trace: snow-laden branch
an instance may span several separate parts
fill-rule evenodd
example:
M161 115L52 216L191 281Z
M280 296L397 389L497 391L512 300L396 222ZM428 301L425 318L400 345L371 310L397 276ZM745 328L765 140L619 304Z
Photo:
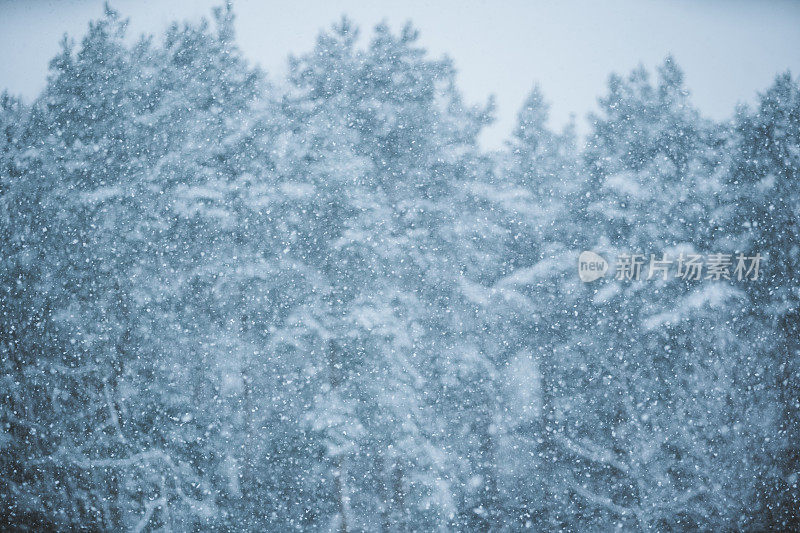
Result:
M99 458L95 459L83 457L77 457L69 455L62 449L51 455L31 460L32 464L42 464L50 462L57 463L64 461L76 466L88 469L97 468L121 468L138 464L153 462L161 460L173 468L177 468L171 457L162 450L150 450L131 455L123 458Z
M622 506L615 503L608 497L595 494L591 492L585 487L575 482L571 482L570 488L589 503L598 507L602 507L619 515L624 516L639 516L641 512L639 509Z
M110 421L114 427L118 437L121 442L126 445L128 444L121 427L120 418L110 391L107 380L104 380L103 385L103 391L108 410Z
M566 449L572 453L584 459L594 462L610 466L626 474L630 474L630 467L626 464L616 459L610 451L585 441L579 444L558 433L553 433L552 436L555 442L559 443Z
M155 510L164 507L167 503L166 498L163 494L158 498L145 503L145 513L136 525L131 529L135 533L139 533L145 529L150 521Z

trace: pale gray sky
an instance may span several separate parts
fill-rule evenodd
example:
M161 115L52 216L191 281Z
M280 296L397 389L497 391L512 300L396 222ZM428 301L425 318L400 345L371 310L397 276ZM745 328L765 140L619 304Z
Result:
M486 132L482 140L487 148L499 147L513 127L515 115L532 85L538 81L552 106L551 122L559 127L575 113L580 131L586 131L585 117L602 93L610 71L626 72L640 63L652 68L671 52L684 70L696 105L714 119L729 117L737 101L753 101L754 94L768 86L776 73L788 69L800 74L800 1L664 1L620 0L604 2L586 1L536 1L421 0L385 1L343 0L258 1L235 0L237 38L246 56L275 78L285 71L287 54L310 50L318 32L346 14L360 25L364 36L382 19L397 28L410 19L421 32L420 42L436 56L446 53L453 58L459 73L459 84L469 102L482 102L492 93L497 99L497 123ZM64 31L79 39L85 31L88 20L102 14L102 0L68 1L31 0L19 2L0 0L0 87L31 100L44 85L49 59L58 51L58 43ZM223 0L177 0L164 3L156 0L112 0L111 4L131 19L131 33L159 33L171 20L202 17Z

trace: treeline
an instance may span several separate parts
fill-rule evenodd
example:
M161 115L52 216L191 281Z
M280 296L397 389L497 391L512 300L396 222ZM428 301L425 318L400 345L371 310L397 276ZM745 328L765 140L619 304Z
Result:
M212 23L172 25L161 39L125 40L125 23L110 9L76 46L67 41L52 61L47 86L30 106L6 94L0 103L0 519L5 529L339 531L637 530L783 530L798 527L800 451L800 83L781 74L752 108L740 107L729 122L711 122L692 106L679 68L668 58L652 76L642 68L610 80L584 147L570 129L551 131L542 95L534 89L504 150L486 154L475 140L491 119L492 108L463 103L450 61L430 59L410 26L397 33L379 25L365 45L347 19L320 35L312 51L291 59L288 78L276 86L244 60L234 41L231 8L217 10ZM614 253L760 253L764 258L758 281L721 280L579 281L575 263L581 249Z

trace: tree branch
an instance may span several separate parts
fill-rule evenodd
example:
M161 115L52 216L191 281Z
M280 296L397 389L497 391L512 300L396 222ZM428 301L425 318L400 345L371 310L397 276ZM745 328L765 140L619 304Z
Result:
M586 442L579 444L558 433L552 433L553 439L573 454L577 455L584 459L594 462L610 466L626 474L630 474L630 467L626 464L616 459L610 451L601 448L593 444Z

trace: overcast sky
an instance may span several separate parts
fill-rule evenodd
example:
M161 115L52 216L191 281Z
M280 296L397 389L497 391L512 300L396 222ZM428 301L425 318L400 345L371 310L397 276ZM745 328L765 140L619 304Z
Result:
M671 52L684 70L696 105L714 119L728 118L737 102L752 102L756 92L767 88L776 73L790 69L796 75L800 74L800 1L664 1L620 0L608 2L578 1L544 2L443 0L367 1L258 1L235 0L237 40L247 57L275 77L285 72L287 55L310 49L318 32L346 14L361 26L363 35L383 19L397 28L410 19L421 32L420 40L436 57L446 53L453 58L459 73L459 84L469 102L483 102L491 93L496 96L498 122L483 135L484 146L491 148L500 146L513 127L516 113L533 83L539 83L552 106L551 123L560 127L575 113L580 131L586 131L585 115L593 109L611 71L626 72L641 62L650 69ZM0 0L0 87L31 100L45 84L48 60L57 52L59 39L66 32L77 39L84 34L88 20L102 15L102 0L70 1L31 0L16 2ZM203 17L222 0L181 0L162 2L154 0L114 0L110 3L130 19L132 33L159 33L171 20Z

